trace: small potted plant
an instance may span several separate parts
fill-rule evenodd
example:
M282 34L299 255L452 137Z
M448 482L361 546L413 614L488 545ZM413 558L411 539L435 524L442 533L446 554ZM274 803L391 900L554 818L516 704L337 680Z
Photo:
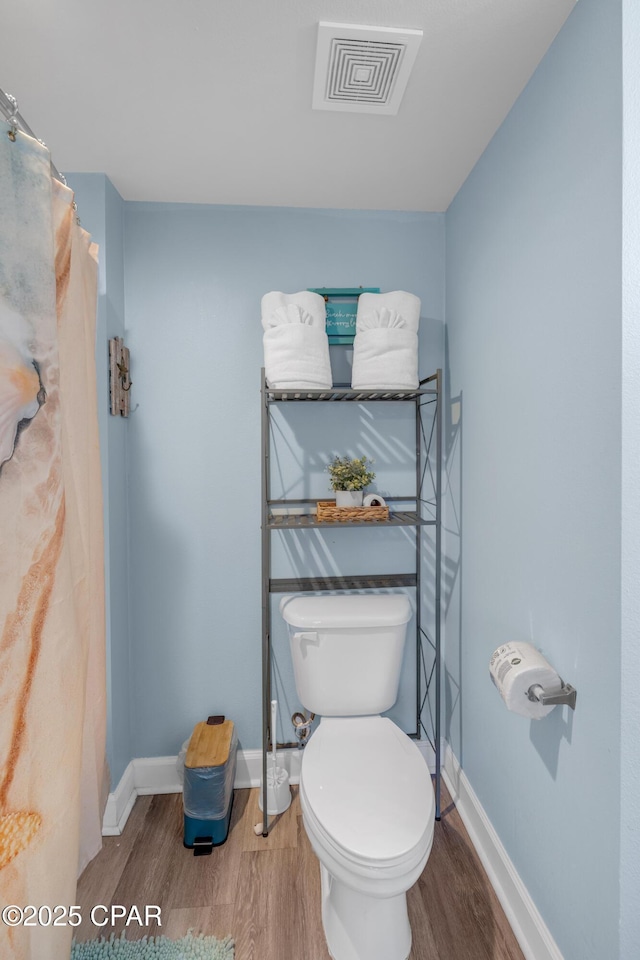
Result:
M364 488L375 478L375 474L367 469L367 465L373 462L366 457L354 458L336 456L327 468L331 478L331 486L336 495L336 507L355 507L362 506Z

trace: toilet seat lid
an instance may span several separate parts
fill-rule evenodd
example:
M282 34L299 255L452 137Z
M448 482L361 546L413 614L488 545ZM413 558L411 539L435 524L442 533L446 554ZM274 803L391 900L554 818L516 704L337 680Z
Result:
M358 860L389 861L404 857L420 845L433 830L435 803L430 774L426 763L416 744L389 719L379 717L325 718L310 739L303 756L302 781L306 799L316 820L333 843Z

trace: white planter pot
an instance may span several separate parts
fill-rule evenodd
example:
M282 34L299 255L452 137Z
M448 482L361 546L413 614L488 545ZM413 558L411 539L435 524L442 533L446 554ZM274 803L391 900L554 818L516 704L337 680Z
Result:
M363 490L358 491L335 491L337 507L361 507L363 503Z

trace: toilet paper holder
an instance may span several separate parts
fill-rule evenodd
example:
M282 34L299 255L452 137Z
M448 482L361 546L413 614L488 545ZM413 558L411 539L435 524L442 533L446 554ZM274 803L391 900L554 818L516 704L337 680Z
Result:
M538 702L544 705L568 705L571 709L575 710L577 694L576 689L570 684L565 684L560 677L560 687L556 689L545 690L540 684L534 684L530 686L527 692L528 699L533 702Z

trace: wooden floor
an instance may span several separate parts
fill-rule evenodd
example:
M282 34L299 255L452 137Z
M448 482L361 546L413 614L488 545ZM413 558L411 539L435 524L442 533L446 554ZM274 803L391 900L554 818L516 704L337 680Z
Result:
M75 931L79 941L121 930L123 923L97 929L87 921L94 904L138 906L142 915L146 904L161 906L162 926L138 927L135 922L126 929L130 939L158 932L177 939L189 931L234 937L237 960L329 960L321 924L319 865L305 834L297 795L288 811L279 818L268 838L256 837L252 828L261 818L257 805L257 790L237 790L235 796L228 841L209 856L196 857L182 845L182 799L180 794L138 798L122 837L105 838L103 850L86 869L79 882L77 903L82 907L83 925ZM449 796L443 790L442 819L436 824L433 848L425 870L407 896L414 943L409 960L523 960L523 956Z

